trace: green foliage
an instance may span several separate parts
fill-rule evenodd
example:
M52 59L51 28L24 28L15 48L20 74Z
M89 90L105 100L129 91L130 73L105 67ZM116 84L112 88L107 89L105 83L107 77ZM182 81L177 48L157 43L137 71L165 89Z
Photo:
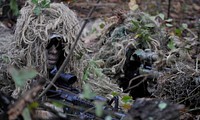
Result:
M160 110L162 110L166 108L167 107L167 103L163 102L160 102L158 106Z
M33 102L29 104L28 107L29 110L32 110L39 107L39 103L37 102Z
M41 13L41 7L37 6L36 6L33 11L37 16Z
M176 33L174 34L178 36L181 37L184 30L188 30L188 25L184 23L180 26L182 27L176 28L174 32Z
M98 61L92 60L91 59L88 63L88 64L84 69L83 74L84 72L83 76L83 80L88 80L90 74L93 74L97 76L97 77L101 77L103 75L101 67L100 69L98 63L97 65Z
M173 25L168 23L166 23L166 26L169 27L173 27Z
M112 117L111 116L107 116L106 115L105 120L112 120Z
M170 40L167 45L167 46L170 50L174 50L175 48L175 44L173 40L171 38Z
M97 101L95 101L94 105L95 103L95 114L99 117L101 117L103 114L103 106L105 103Z
M127 95L125 96L123 96L122 100L121 98L122 102L127 103L132 102L132 97Z
M6 63L10 63L11 61L10 57L6 55L2 55L2 60Z
M104 25L106 24L102 23L98 26L102 29L106 26Z
M120 95L119 94L118 92L113 91L111 94L111 95L116 96Z
M141 49L137 49L134 53L135 54L138 56L142 56L144 53L145 52Z
M13 68L15 67L10 67L8 70L10 74L11 75L13 80L14 80L16 86L22 88L23 88L26 83L27 80L30 79L34 78L37 74L37 71L33 69L28 68L30 69L23 69L25 68L18 70L20 69Z
M81 97L88 99L92 99L95 95L95 93L93 93L89 84L84 84L83 87L83 92Z
M32 3L36 5L33 11L37 16L41 14L43 8L49 8L50 6L50 1L46 0L42 0L40 3L38 0L32 0Z
M159 16L163 21L165 19L165 15L161 13L156 16Z
M55 106L59 108L63 108L64 106L64 104L62 102L54 100L52 100L52 104Z
M155 29L157 25L155 23L155 17L147 15L140 18L142 19L139 20L132 20L132 30L135 34L135 38L138 39L138 43L139 43L144 46L146 47L149 43L151 40L151 34L152 36L155 32L155 30L153 29Z
M176 29L175 30L175 34L180 37L182 34L183 30L178 28Z
M188 25L184 23L182 25L183 30L184 29L188 29Z
M18 15L19 14L19 10L18 5L16 0L11 0L9 5L10 5L11 10L13 11L14 15Z
M29 109L27 107L23 110L22 115L24 120L32 120L31 117Z

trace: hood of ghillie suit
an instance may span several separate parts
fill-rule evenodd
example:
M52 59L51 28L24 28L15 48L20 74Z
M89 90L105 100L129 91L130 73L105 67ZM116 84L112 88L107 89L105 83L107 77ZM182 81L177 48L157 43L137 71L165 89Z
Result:
M17 21L15 35L16 49L21 53L20 56L20 61L18 57L18 60L16 62L17 66L22 67L20 66L34 67L39 73L45 77L46 75L47 77L47 65L46 48L49 42L50 42L49 38L54 34L61 36L64 39L61 41L64 46L63 48L65 52L66 57L69 53L70 49L74 42L78 32L80 28L79 23L75 14L75 13L62 3L52 3L49 8L44 8L41 10L41 14L37 15L35 15L34 10L36 6L30 3L24 6L20 11L20 15ZM66 68L66 72L68 72L72 73L76 75L80 78L81 76L80 72L78 72L80 67L79 64L80 56L81 58L82 41L79 41L74 51L74 53L71 57L70 62Z

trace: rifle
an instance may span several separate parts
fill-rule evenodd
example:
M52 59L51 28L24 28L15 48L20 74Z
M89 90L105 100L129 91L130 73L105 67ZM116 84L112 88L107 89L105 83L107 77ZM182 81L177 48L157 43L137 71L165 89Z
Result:
M119 101L117 96L114 97L110 100L101 96L95 96L91 99L85 99L80 97L80 90L71 86L73 84L77 81L77 77L72 74L66 73L62 73L58 79L55 83L61 89L57 89L51 88L46 94L48 99L53 100L57 100L62 101L64 100L65 107L63 109L64 113L68 113L67 114L66 118L71 119L69 118L73 118L73 116L70 116L69 113L75 115L79 117L79 119L89 120L96 119L103 119L107 116L110 115L112 118L112 120L118 120L122 119L125 115L124 112L120 111L119 113L118 101ZM95 108L94 101L98 101L106 103L103 107L103 109L104 111L102 116L100 117L96 116L94 109ZM50 73L50 75L54 76L56 74L57 70L55 67ZM110 104L114 104L114 108L112 105Z

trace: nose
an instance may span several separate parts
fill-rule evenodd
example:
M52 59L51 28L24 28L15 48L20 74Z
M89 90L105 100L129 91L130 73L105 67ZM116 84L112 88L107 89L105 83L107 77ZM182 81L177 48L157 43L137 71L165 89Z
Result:
M55 54L53 55L57 54L58 50L57 52L56 48L54 44L48 51L49 54Z

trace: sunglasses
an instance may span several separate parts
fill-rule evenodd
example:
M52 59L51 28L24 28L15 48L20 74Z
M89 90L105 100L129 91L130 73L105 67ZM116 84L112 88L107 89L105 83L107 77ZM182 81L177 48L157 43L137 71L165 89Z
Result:
M63 38L59 36L54 36L50 38L50 41L47 46L46 49L49 49L53 46L57 47L55 48L57 49L62 48L62 46Z

